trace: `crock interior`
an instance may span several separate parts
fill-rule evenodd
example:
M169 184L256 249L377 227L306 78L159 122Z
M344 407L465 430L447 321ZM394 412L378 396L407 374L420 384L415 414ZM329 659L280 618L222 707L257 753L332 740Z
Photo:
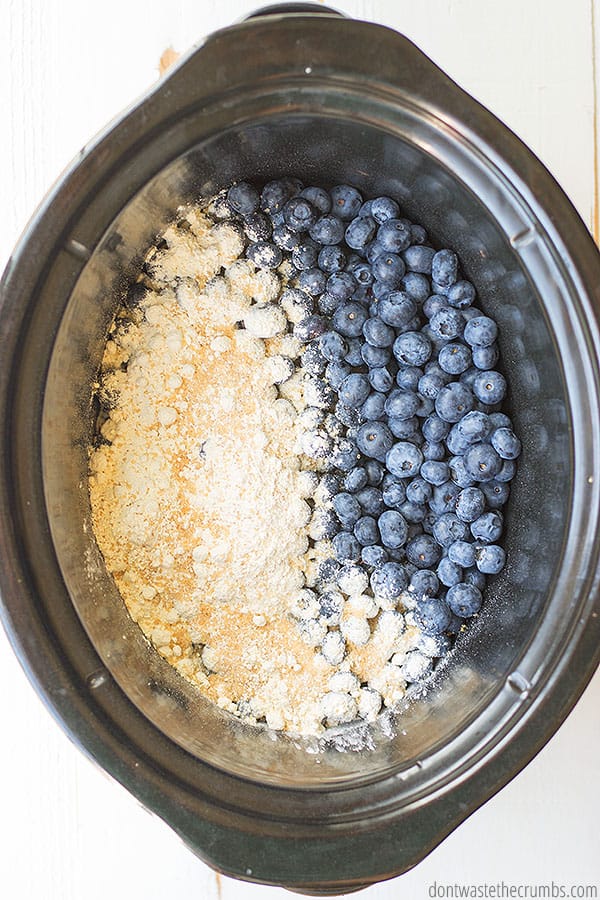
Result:
M393 770L406 771L456 740L469 722L484 716L492 698L501 690L535 636L559 566L569 513L572 475L568 406L560 358L547 317L560 292L554 280L526 261L537 240L531 225L485 165L472 162L474 177L426 141L347 119L289 114L219 132L164 168L120 213L82 271L57 333L46 387L43 426L43 458L46 500L52 534L65 581L82 622L104 663L130 699L166 735L200 759L240 776L299 788L374 779ZM368 197L388 193L400 202L403 214L425 225L435 243L456 249L466 275L478 288L480 306L499 321L503 366L510 384L510 410L525 447L505 517L508 564L501 575L490 580L485 608L459 640L456 651L441 668L433 691L409 705L392 739L373 728L374 749L348 753L316 748L314 741L277 737L244 726L206 701L153 651L129 617L99 554L92 532L86 476L92 425L91 395L108 326L153 239L175 215L179 204L210 195L236 178L265 180L285 174L323 185L347 181L360 187Z

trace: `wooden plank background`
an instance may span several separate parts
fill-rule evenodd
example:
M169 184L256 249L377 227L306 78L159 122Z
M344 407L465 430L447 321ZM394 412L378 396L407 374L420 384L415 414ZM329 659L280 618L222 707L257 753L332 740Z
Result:
M289 897L282 891L219 878L184 848L172 832L75 750L36 698L0 631L0 709L3 725L0 746L0 895L19 900L99 900L106 897L157 900L176 895L228 900ZM229 24L254 8L252 0L107 0L93 5L67 0L0 0L0 108L4 118L0 141L0 269L29 216L49 186L83 144L157 77L158 62L167 47L183 52L211 30ZM556 176L598 239L597 51L600 13L597 0L503 0L341 0L333 5L353 16L380 22L404 32L470 93L483 102L529 144ZM566 724L530 766L409 874L368 891L369 900L427 897L432 883L595 883L599 882L597 809L600 805L600 675L596 676Z

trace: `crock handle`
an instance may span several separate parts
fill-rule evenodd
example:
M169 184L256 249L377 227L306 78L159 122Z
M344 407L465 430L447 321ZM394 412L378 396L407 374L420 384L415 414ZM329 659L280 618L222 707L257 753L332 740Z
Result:
M346 14L340 11L318 3L308 2L306 3L283 3L273 4L263 7L244 17L241 21L245 21L267 15L294 14L304 14L323 13L347 18Z

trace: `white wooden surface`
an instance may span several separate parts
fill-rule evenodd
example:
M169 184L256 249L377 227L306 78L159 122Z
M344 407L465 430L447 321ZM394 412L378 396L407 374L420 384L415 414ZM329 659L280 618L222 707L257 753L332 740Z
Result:
M176 895L224 899L289 897L283 891L221 879L192 856L163 822L145 813L128 794L88 762L68 741L35 696L0 631L0 713L3 724L0 746L0 896L20 900L97 900L108 896L157 900ZM157 77L157 62L168 45L181 52L214 28L225 26L260 4L260 0L107 0L90 5L74 0L0 0L0 269L38 200L87 139ZM404 32L464 87L493 110L531 146L555 174L596 236L598 212L596 183L594 25L600 18L600 0L409 0L331 0L350 15L384 23ZM455 882L600 883L597 811L600 805L600 674L596 676L566 724L532 764L411 873L368 891L370 899L427 897L429 885Z

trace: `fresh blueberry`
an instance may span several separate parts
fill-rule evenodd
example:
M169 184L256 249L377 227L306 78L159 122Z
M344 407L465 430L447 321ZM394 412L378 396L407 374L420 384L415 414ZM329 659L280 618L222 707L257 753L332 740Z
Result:
M420 470L420 474L423 479L433 485L439 486L445 483L449 477L449 470L448 465L445 461L429 460L425 460L422 465Z
M345 439L338 442L334 447L331 457L331 464L342 471L346 472L355 467L359 459L359 454L356 445L350 440Z
M491 444L498 454L503 460L514 460L521 454L521 442L512 429L508 427L500 427L493 431L491 435Z
M468 473L478 482L487 482L492 480L499 471L501 467L501 459L491 445L482 443L473 445L465 454L464 457L465 467Z
M432 350L431 344L427 337L420 332L407 332L398 336L393 345L393 351L394 355L399 362L404 365L420 367L430 358Z
M374 277L370 266L367 262L360 261L351 270L352 275L359 285L364 286L368 286L372 284L374 280Z
M260 198L260 206L265 213L272 215L282 210L285 204L295 192L291 187L290 183L283 179L268 182L263 189Z
M436 573L440 581L444 586L449 587L459 583L462 579L463 575L462 567L453 562L446 556L441 559L436 570Z
M396 377L396 385L403 390L412 391L417 391L419 381L423 374L423 370L415 366L407 366L399 370Z
M394 383L393 377L387 368L383 367L376 367L371 369L370 370L368 376L370 383L375 390L384 393L390 391Z
M454 423L458 422L461 418L473 409L474 402L473 393L465 386L457 382L452 382L441 390L435 401L435 409L438 416L443 420L447 422Z
M488 347L494 343L498 333L498 329L494 320L485 316L477 316L469 320L466 324L464 330L464 339L469 345L473 346Z
M326 286L327 292L340 301L344 301L349 300L356 288L356 283L351 273L345 272L337 272L330 275L327 279Z
M227 202L231 210L235 213L245 218L253 214L258 210L260 202L260 196L257 190L253 186L246 182L240 182L230 187L227 193Z
M418 442L419 420L415 416L407 419L402 419L395 417L388 417L388 426L394 437L404 441L408 440L414 443Z
M408 270L417 273L431 275L432 267L432 263L435 252L431 247L414 245L405 249L402 255Z
M406 293L414 300L419 303L423 303L429 297L430 291L430 286L428 278L424 275L413 272L406 272L402 279L400 286L401 290Z
M423 457L421 452L418 447L411 443L405 441L397 443L388 450L385 460L388 470L393 474L401 478L410 478L416 475L419 471L423 462Z
M394 600L398 598L406 588L408 584L408 578L405 568L397 562L387 562L373 572L370 579L371 587L376 598L380 597L385 600Z
M312 296L316 296L324 292L327 280L327 276L318 268L314 267L303 270L298 277L297 283L299 288Z
M387 220L381 224L377 232L377 241L383 247L385 252L399 253L407 249L411 242L411 229L410 224L407 220L399 218L393 218Z
M433 487L433 495L429 502L430 509L437 515L455 511L456 501L461 490L459 486L452 481L449 480L441 484Z
M492 429L492 424L489 416L481 411L475 410L465 415L455 426L458 432L464 439L469 446L477 442L486 440Z
M441 557L442 552L440 546L432 536L428 534L422 534L414 537L409 540L406 546L406 555L409 562L421 569L428 569L437 564Z
M438 357L440 367L446 372L452 375L458 375L464 372L471 366L472 360L472 354L469 348L462 344L452 342L441 348Z
M351 372L350 366L344 362L336 360L332 360L327 366L325 372L325 377L333 389L337 391L342 382Z
M356 523L354 527L354 534L362 547L375 545L379 540L380 536L376 520L369 516L362 516Z
M361 348L361 355L364 362L370 369L384 367L390 362L391 356L389 349L382 347L377 347L365 342Z
M322 248L318 255L318 266L325 272L329 274L342 271L346 263L346 255L343 249L337 245L330 245Z
M406 485L406 496L409 501L416 504L423 504L428 502L433 494L433 490L431 484L427 482L421 477L416 477Z
M383 486L382 494L384 502L388 508L397 509L404 503L406 497L406 490L402 481L395 481Z
M434 372L426 372L419 381L418 386L419 393L424 397L433 400L435 400L441 390L447 383L446 379L441 375Z
M389 560L389 554L379 545L371 545L362 547L361 558L362 562L366 565L375 567L379 567Z
M333 507L342 526L348 528L353 526L361 516L361 508L359 503L353 494L346 492L339 492L332 500Z
M369 216L359 216L351 221L345 232L345 240L348 247L357 250L363 250L367 244L371 242L377 230L377 224L375 220Z
M417 569L411 576L408 591L415 594L420 599L425 596L430 597L435 597L439 590L440 585L437 577L433 571L425 569Z
M334 536L332 540L333 550L336 558L341 561L359 561L361 554L361 545L353 534L346 532L341 532Z
M431 316L429 323L430 334L437 340L445 340L452 341L461 336L464 329L464 317L461 312L447 306L443 306Z
M345 475L343 483L345 491L352 493L360 490L367 485L368 481L367 473L364 468L359 466L352 469Z
M503 460L501 468L496 477L496 481L501 482L509 482L513 479L516 472L516 464L514 460Z
M284 224L282 224L273 226L272 238L273 242L282 250L285 250L289 252L293 251L300 241L299 235L297 233L293 232Z
M344 235L344 224L337 216L329 214L325 214L318 219L309 229L309 234L311 238L321 245L332 245L340 243L343 239Z
M330 194L332 203L332 209L336 216L343 220L349 220L355 218L358 214L363 203L363 198L357 189L348 185L343 184L335 186L330 190Z
M372 270L375 280L381 284L386 288L392 290L399 287L402 279L405 273L405 266L403 261L399 255L389 252L387 252L377 257L372 266Z
M317 261L319 250L319 246L309 238L304 238L295 248L292 252L291 260L293 265L297 270L302 271L309 269L314 269L317 265Z
M473 392L479 401L488 404L493 404L498 403L504 398L506 391L506 381L503 375L496 371L493 370L489 371L480 372L474 380L473 385Z
M370 266L372 265L376 258L386 252L386 250L380 242L374 239L365 249L366 259Z
M299 322L295 323L293 330L294 337L298 338L301 342L308 342L324 334L328 326L326 319L318 315L314 314L303 319Z
M458 309L465 309L471 305L475 298L476 294L474 286L468 281L457 281L449 287L447 294L447 300L450 305Z
M399 211L399 207L396 201L386 196L374 198L371 202L370 215L380 224L390 219L397 218Z
M276 269L281 263L283 258L281 249L274 244L266 241L259 241L249 245L246 250L246 255L257 267L267 269Z
M434 413L425 419L422 425L422 431L425 439L431 441L441 441L446 438L450 430L450 424L442 420Z
M512 423L510 418L506 414L499 412L494 412L489 414L489 419L491 423L493 430L504 427L508 428L512 428Z
M394 329L388 325L378 316L367 319L363 326L363 334L367 343L376 348L385 348L389 347L394 343L395 337Z
M348 345L348 351L344 358L345 361L350 365L354 367L362 367L363 363L362 350L363 342L362 337L354 336L350 336L347 341Z
M470 527L472 535L477 541L487 544L492 544L499 540L503 529L503 519L499 512L492 511L483 514L471 523ZM474 565L474 562L469 565Z
M354 407L358 407L362 405L368 396L371 390L370 384L366 375L358 373L352 373L346 377L340 386L338 392L340 401L348 406Z
M385 406L385 395L381 393L374 391L367 398L360 408L363 419L367 421L375 421L384 418L385 414L384 410Z
M427 507L423 504L413 503L407 500L398 507L398 510L410 524L416 526L421 524L428 512ZM413 531L409 531L409 538L421 533L420 532L420 528Z
M433 531L433 535L437 542L443 547L448 547L456 541L463 541L468 539L469 535L469 528L467 524L463 522L453 513L445 513L440 516L435 524Z
M357 445L359 449L365 456L382 461L386 460L386 455L393 444L393 436L387 425L380 421L369 421L359 427L357 434Z
M505 552L500 546L491 544L486 546L480 547L477 552L477 567L479 571L485 574L497 574L501 571L505 564Z
M320 313L326 316L331 317L340 304L340 301L333 297L325 291L317 300L317 306Z
M392 291L385 297L379 301L378 310L379 316L386 324L397 328L405 325L409 323L415 315L417 310L416 304L412 298L405 292L401 291Z
M356 496L364 513L371 516L378 517L386 508L383 500L382 493L377 487L369 486L358 492Z
M309 200L301 196L297 196L289 200L283 208L284 219L285 223L292 231L299 232L305 232L314 224L318 217L318 210L311 204Z
M337 361L342 360L348 351L348 346L346 340L338 333L330 330L322 334L319 339L319 349L326 360L331 361Z
M450 453L455 456L464 454L475 441L467 436L463 435L459 429L460 421L452 426L449 433L446 438L446 445Z
M334 329L346 337L359 337L362 333L363 326L368 317L368 313L360 303L348 301L339 306L334 313L332 318L332 322ZM360 344L358 350L359 359L363 360L360 354Z
M454 455L449 461L449 468L452 480L459 486L465 489L475 484L475 481L465 468L464 457L460 455Z
M318 375L323 374L327 365L327 361L322 354L317 343L310 343L301 355L300 359L303 369L311 374Z
M484 494L479 488L473 487L467 487L460 492L456 500L456 515L461 521L469 523L474 521L484 513L486 500Z
M414 244L423 244L427 242L428 236L426 230L420 225L411 223L411 242Z
M469 584L459 583L449 588L446 597L446 602L454 614L466 619L476 614L481 607L482 601L482 596L477 587Z
M472 348L472 355L473 365L480 370L492 370L497 363L499 358L499 353L497 345L495 343L487 347L481 347L477 346Z
M422 309L423 309L423 314L430 320L440 311L449 309L449 306L444 296L433 294L424 301Z
M469 368L459 376L459 381L463 384L473 390L473 385L480 372L475 366Z
M408 534L408 528L405 518L396 510L390 509L381 514L378 520L378 525L382 543L386 549L397 549L403 546L406 542Z
M486 498L488 506L492 509L501 509L508 500L510 489L508 484L500 482L496 479L489 482L481 484L481 488Z
M486 582L486 578L485 574L481 572L474 566L469 568L465 569L463 579L465 583L470 584L476 587L481 591L485 588Z
M447 604L441 599L425 597L417 605L414 611L414 617L417 624L426 634L439 634L447 630L451 620L451 611Z
M447 289L457 281L458 269L458 260L456 255L452 250L444 249L435 253L432 260L432 270L431 268L432 280L437 284Z
M367 473L368 481L369 485L376 486L381 485L384 475L384 467L374 459L367 459L364 463L364 467Z
M454 563L464 568L475 566L476 560L476 548L474 544L463 540L458 540L449 545L447 551L448 558Z
M306 199L318 210L320 214L326 214L330 212L331 208L331 199L327 191L319 187L311 186L305 188L301 191L299 196Z
M272 234L272 227L271 222L268 216L261 212L257 211L247 216L244 222L244 231L246 236L251 243L255 243L261 241L268 241Z
M446 449L443 442L429 441L425 441L421 446L421 450L426 461L435 461L440 462L444 460L447 454Z
M414 392L408 391L403 391L399 389L393 389L388 396L385 405L385 410L388 416L401 419L409 419L415 415L419 406L419 397Z

